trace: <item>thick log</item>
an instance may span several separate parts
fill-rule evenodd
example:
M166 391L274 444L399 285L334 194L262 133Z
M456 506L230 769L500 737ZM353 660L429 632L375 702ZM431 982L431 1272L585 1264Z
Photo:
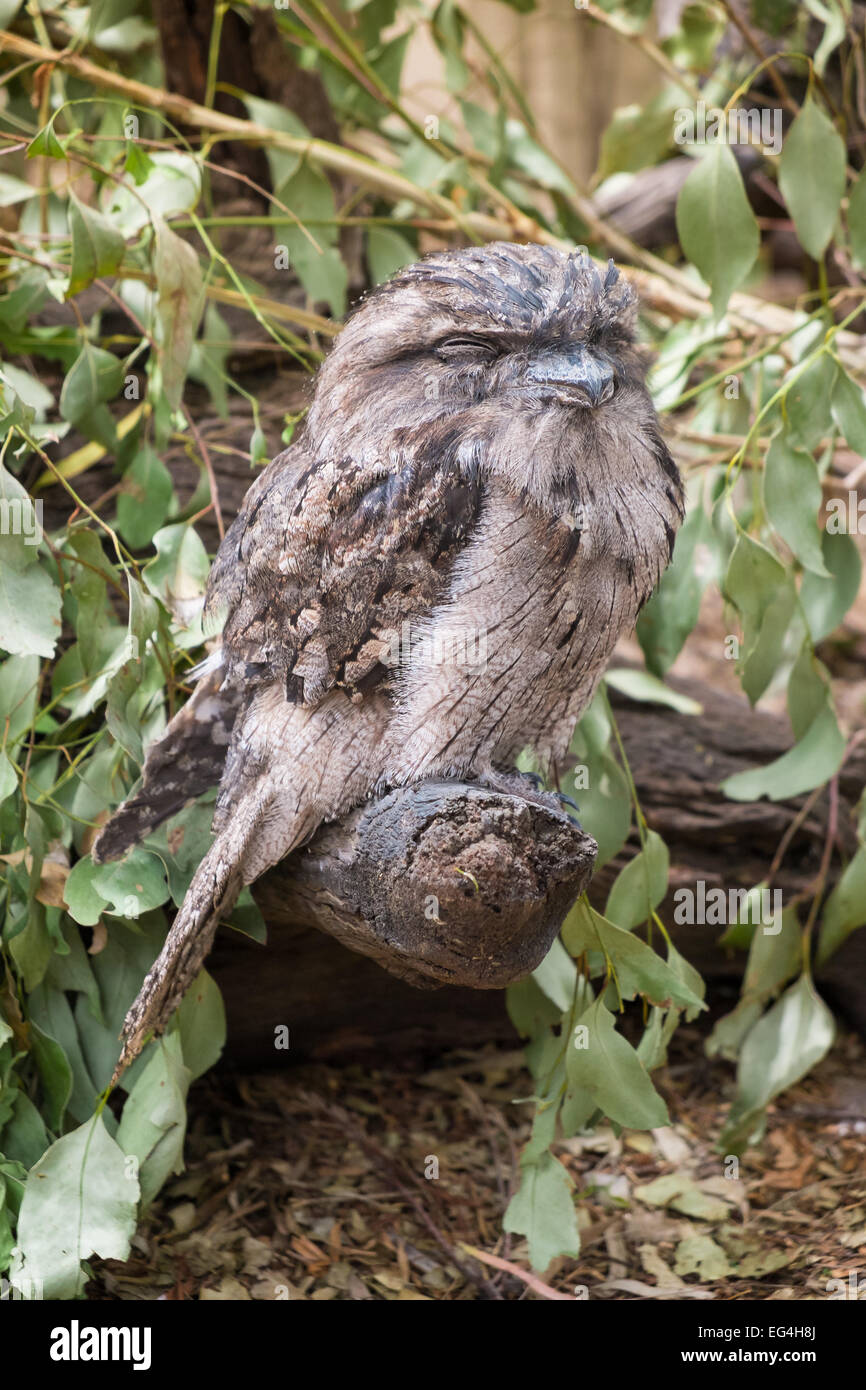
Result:
M289 859L280 878L280 898L289 893L293 919L314 925L403 980L421 988L442 983L497 990L532 971L546 955L568 911L589 882L598 846L563 811L466 784L433 781L394 791L357 809L341 822L323 828L305 851ZM268 917L268 895L266 888L262 895Z
M419 1053L514 1037L500 990L447 986L422 992L339 945L315 927L327 924L311 906L306 883L317 874L315 846L267 874L254 891L269 925L269 944L263 948L230 931L221 932L211 965L224 993L229 1016L229 1059L242 1066L265 1065L286 1056L273 1050L274 1029L281 1024L290 1027L292 1055L314 1057ZM671 682L703 703L703 714L695 717L614 697L617 717L648 823L663 835L671 850L671 892L661 911L669 926L673 920L672 891L704 879L708 887L749 887L765 878L780 841L803 806L803 798L785 802L736 803L725 799L718 786L727 775L772 761L791 744L787 721L695 682ZM866 932L856 933L817 975L818 985L830 1002L866 1033ZM827 796L819 799L793 835L774 882L788 899L806 890L817 874L827 832ZM678 946L715 988L730 996L742 972L744 956L720 949L718 926L673 928ZM866 779L866 757L855 753L840 774L838 844L846 858L854 847L854 809ZM437 950L434 928L419 907L418 888L410 892L404 943L422 955ZM364 865L361 886L354 882L356 861L350 859L338 878L340 902L375 899L375 866ZM615 873L633 850L632 846L594 877L589 897L602 908ZM493 912L498 904L490 896L485 909ZM501 883L511 893L508 868ZM835 855L833 877L839 872L840 856ZM321 834L340 837L333 827Z

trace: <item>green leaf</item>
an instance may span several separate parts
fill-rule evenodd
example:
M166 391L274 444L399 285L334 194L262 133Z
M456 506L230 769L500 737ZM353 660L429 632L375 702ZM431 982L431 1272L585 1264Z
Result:
M375 56L370 58L370 66L392 97L396 99L400 95L401 76L411 31L408 29L380 46Z
M91 1013L98 1021L103 1021L98 986L90 964L90 958L76 924L67 916L61 925L63 940L67 948L65 954L58 948L51 959L45 978L45 984L56 991L81 993L86 996Z
M822 353L807 368L800 370L795 369L795 378L790 386L784 399L784 408L793 442L809 450L815 449L824 435L830 432L832 421L830 405L837 369L835 363L828 353Z
M645 846L620 872L610 890L604 916L623 929L629 930L648 918L663 899L667 890L669 866L669 854L666 844L654 830L647 831Z
M150 592L162 600L180 623L187 627L200 614L209 568L207 555L200 537L190 523L178 523L162 528L152 538L158 555L144 566L142 576Z
M816 644L828 637L840 624L856 598L860 584L862 564L856 542L848 532L831 532L825 530L822 536L822 552L824 563L830 577L824 578L812 572L804 574L800 590L800 603L806 618L812 643Z
M6 568L18 571L24 571L36 563L42 535L39 510L21 483L0 464L0 562Z
M33 158L39 156L57 159L67 159L65 150L54 130L54 117L45 125L37 134L27 147L27 158Z
M105 900L97 891L94 885L94 879L100 868L88 857L79 860L73 867L66 881L64 889L64 897L70 914L76 922L82 925L92 926L96 924L105 908Z
M676 220L679 238L685 255L693 262L710 286L713 309L717 318L723 313L731 294L743 281L755 262L760 248L760 232L746 195L739 169L730 148L722 141L710 146L684 184L677 201Z
M144 444L124 473L117 505L117 526L123 538L132 549L142 549L150 544L156 531L162 527L173 498L172 478L156 451L148 445Z
M845 185L846 157L845 144L826 114L809 94L787 135L779 162L779 185L803 248L815 259L821 258L833 234Z
M606 683L632 700L653 703L668 707L681 714L698 716L702 713L702 707L699 702L670 688L661 680L649 672L636 669L622 668L609 670L605 674Z
M41 1114L23 1090L15 1095L13 1115L2 1131L2 1147L7 1159L20 1163L27 1169L33 1166L48 1146L49 1138Z
M508 987L506 994L506 1005L509 1017L517 1032L523 1037L536 1037L560 1021L562 1010L550 1001L530 975Z
M725 31L725 16L715 6L691 3L684 6L678 13L678 21L659 45L677 67L690 69L709 70L713 67L714 60Z
M169 1175L183 1171L183 1147L186 1128L186 1096L192 1076L182 1060L180 1041L176 1033L159 1040L147 1065L139 1074L125 1103L116 1140L126 1156L133 1155L138 1160L142 1207L149 1205Z
M125 239L115 226L99 213L80 202L71 192L68 207L69 227L72 240L72 256L66 297L70 298L89 285L99 276L112 275L119 267L125 251Z
M672 562L665 572L659 585L638 618L637 634L648 668L660 678L670 669L697 623L703 594L710 583L720 579L719 566L718 540L710 519L701 504L691 509L677 535Z
M194 342L188 372L189 376L205 385L218 414L224 419L228 417L227 372L226 365L233 349L233 338L225 321L211 302L205 308L202 337Z
M578 803L582 822L599 843L596 870L618 853L627 839L632 819L632 806L630 789L623 769L610 750L612 729L607 712L605 695L600 691L583 715L573 737L569 752L577 759L577 766L569 770L562 779L562 789Z
M787 696L788 712L795 739L799 740L804 737L814 720L818 716L830 697L830 681L826 670L816 657L810 642L806 640L791 670L788 682Z
M31 1020L31 1043L32 1053L39 1073L42 1095L42 1105L45 1123L55 1132L61 1129L64 1115L73 1089L73 1075L72 1068L61 1045L53 1038L44 1033L37 1022Z
M667 964L679 981L682 988L678 997L682 999L685 991L689 992L695 1001L690 1006L687 1002L684 1007L686 1020L691 1022L704 1008L704 999L706 991L705 983L698 970L689 963L669 941L667 949Z
M796 909L790 906L782 911L779 931L765 929L767 924L758 921L753 934L739 1002L734 1010L717 1021L706 1045L707 1054L736 1060L745 1037L760 1016L765 1003L779 991L800 970L802 958L801 929ZM746 911L754 922L760 914L760 906Z
M760 697L774 670L795 601L794 585L784 567L771 551L744 532L740 532L730 559L723 584L723 591L740 613L744 634L740 671L744 690L753 704ZM772 653L772 661L765 660L768 652Z
M577 957L585 953L602 951L613 968L620 999L631 1000L640 992L652 1004L666 1008L672 1005L698 1011L702 1009L703 987L699 977L675 952L672 958L674 965L665 963L652 948L629 931L622 929L595 911L582 897L568 915L562 929L562 941L572 956ZM563 1009L570 1007L573 994L573 985Z
M140 919L134 932L118 919L111 922L106 944L90 961L98 984L103 1022L97 1020L82 995L76 1001L75 1018L83 1053L90 1073L100 1091L108 1084L119 1056L120 1048L119 1035L128 1009L138 993L144 978L164 943L166 925L162 912L156 911ZM149 1062L151 1048L146 1048L139 1059L124 1073L119 1086L128 1090L134 1085L138 1074Z
M535 1270L542 1271L560 1254L575 1256L580 1252L580 1237L569 1177L562 1165L548 1152L522 1169L520 1186L512 1198L503 1218L503 1229L508 1232L526 1235L529 1242L530 1262Z
M0 751L0 803L18 790L18 779L14 766L4 751Z
M144 913L162 905L170 897L163 865L157 857L138 845L122 861L97 866L91 882L94 890L104 899L103 910L135 921Z
M0 648L17 657L39 656L52 658L61 629L61 595L53 576L44 570L38 562L38 549L42 538L41 513L18 481L0 465Z
M202 970L185 994L177 1013L178 1033L181 1042L183 1063L190 1073L191 1080L195 1080L215 1065L223 1050L226 1038L226 1023L225 1010L219 986L206 970Z
M10 751L30 727L35 717L40 665L37 654L22 657L13 657L0 664L0 722L6 733L6 748Z
M806 0L806 7L824 26L824 31L819 44L815 50L813 60L815 70L819 77L823 77L826 70L828 59L846 36L846 5L824 5L821 0Z
M667 1109L634 1049L616 1029L613 1015L600 998L581 1015L573 1038L569 1042L566 1061L569 1084L590 1092L600 1110L617 1123L631 1128L650 1129L667 1125L669 1121Z
M55 947L55 941L46 924L46 912L44 906L36 901L31 903L24 928L8 939L9 952L28 992L35 989L44 976Z
M838 369L832 391L831 404L832 419L853 451L862 457L866 457L866 398L862 389L843 369Z
M23 1291L34 1285L45 1299L71 1299L82 1295L88 1276L81 1263L93 1255L106 1259L126 1259L135 1229L139 1186L136 1177L129 1175L122 1151L108 1133L99 1115L53 1144L29 1173L19 1218L17 1238L20 1252L10 1272L12 1286Z
M610 176L635 172L658 163L673 146L675 113L687 99L684 89L669 85L643 107L633 104L616 109L602 136L597 177L599 183Z
M833 710L828 702L822 709L804 736L786 753L765 767L751 769L728 778L720 785L723 793L732 800L753 801L765 796L772 800L785 800L800 795L826 783L840 768L846 745Z
M39 190L37 186L8 174L0 174L0 206L5 207L28 200L38 194Z
M193 344L204 304L204 283L198 257L192 246L183 240L160 218L156 218L154 268L157 286L157 310L158 338L163 389L173 410L179 408Z
M816 961L821 965L838 949L852 932L866 924L866 846L861 844L838 881L824 907Z
M369 228L367 243L367 259L372 281L377 285L383 283L399 270L417 260L418 253L408 240L401 234L388 228L373 225Z
M124 372L123 363L107 351L93 345L88 339L82 343L80 353L66 375L60 397L60 414L89 438L111 451L116 447L116 430L114 422L104 403L117 397L122 386Z
M769 522L804 567L823 577L829 577L824 564L817 518L822 502L822 489L815 460L805 449L792 446L783 434L777 434L772 441L767 455L763 481L765 507Z
M244 93L243 100L252 121L257 124L305 140L312 139L311 133L295 113L284 106ZM268 148L266 152L273 186L276 190L295 173L302 159L302 154L276 148Z
M60 612L60 592L50 576L38 564L21 573L11 570L4 562L0 562L0 648L11 654L24 656L32 654L48 658L53 657L61 629Z
M133 140L128 140L126 147L126 154L124 162L124 168L132 177L137 187L143 185L153 172L156 166L145 150Z
M135 235L148 225L189 211L195 207L201 192L201 172L193 156L174 150L159 150L148 156L151 167L143 183L134 189L122 183L116 185L107 212L120 231L127 237Z
M282 224L277 230L277 235L287 248L291 264L311 300L327 302L335 316L342 316L346 306L347 270L335 246L338 229L326 221L335 217L334 195L329 180L319 169L306 160L277 190L276 197L290 209L302 223L308 220L313 224L311 231L314 241L296 224Z
M540 989L563 1013L570 1008L573 999L577 972L574 963L562 943L557 937L543 961L532 973L532 978Z
M65 993L42 982L30 995L28 1005L30 1023L40 1029L43 1038L56 1044L61 1051L67 1065L63 1066L64 1082L71 1075L71 1088L66 1094L63 1102L73 1119L81 1124L92 1115L98 1098L98 1088L88 1069L81 1047L72 1011ZM53 1130L58 1130L61 1124L48 1122Z
M144 45L154 43L157 37L157 29L137 14L129 16L98 30L93 36L91 41L97 47L106 52L127 55L135 51Z
M7 30L9 29L24 0L0 0L0 28Z
M535 141L521 121L511 118L505 124L506 153L510 164L526 173L544 187L562 194L566 197L573 197L576 192L575 186L556 160Z
M773 1098L798 1081L826 1055L833 1043L835 1031L832 1015L815 991L810 979L805 975L790 987L748 1034L742 1048L738 1069L737 1094L720 1141L722 1152L737 1151L762 1132L764 1111Z

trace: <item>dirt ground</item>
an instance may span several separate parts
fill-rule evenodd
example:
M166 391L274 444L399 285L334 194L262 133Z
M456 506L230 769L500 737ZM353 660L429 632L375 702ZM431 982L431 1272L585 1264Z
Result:
M672 1125L651 1133L599 1129L593 1136L560 1142L555 1151L573 1179L584 1248L578 1258L558 1258L542 1276L531 1274L526 1241L502 1232L502 1216L517 1179L519 1152L528 1135L531 1107L512 1100L532 1092L519 1048L449 1054L428 1070L410 1063L374 1069L310 1066L246 1077L212 1073L191 1092L186 1172L166 1185L136 1235L130 1261L98 1263L88 1295L106 1300L437 1300L614 1299L819 1300L866 1295L866 1051L858 1038L843 1035L825 1062L771 1107L765 1140L734 1165L715 1149L734 1084L732 1067L704 1058L702 1030L684 1025L675 1039L669 1065L654 1076L669 1106ZM424 1178L432 1156L438 1159L439 1179Z

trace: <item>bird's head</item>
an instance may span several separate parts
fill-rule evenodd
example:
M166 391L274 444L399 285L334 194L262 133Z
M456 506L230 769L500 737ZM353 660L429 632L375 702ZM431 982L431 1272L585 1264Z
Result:
M462 464L496 466L520 486L541 496L557 483L577 453L585 460L624 418L649 425L656 419L643 384L645 361L635 342L636 297L612 264L601 274L587 256L535 245L497 244L436 253L404 269L364 299L349 320L319 374L307 432L318 456L368 455L403 463L419 450L453 451Z

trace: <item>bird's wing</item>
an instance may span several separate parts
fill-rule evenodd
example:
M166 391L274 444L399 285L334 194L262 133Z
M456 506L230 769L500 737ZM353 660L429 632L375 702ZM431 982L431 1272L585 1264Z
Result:
M298 444L276 458L257 481L221 545L209 582L207 613L212 619L224 613L223 662L229 683L282 680L289 700L313 705L335 684L351 691L369 689L387 674L388 656L405 623L428 612L440 598L454 556L475 527L483 488L477 467L442 461L449 456L444 449L415 450L406 464L314 459Z

